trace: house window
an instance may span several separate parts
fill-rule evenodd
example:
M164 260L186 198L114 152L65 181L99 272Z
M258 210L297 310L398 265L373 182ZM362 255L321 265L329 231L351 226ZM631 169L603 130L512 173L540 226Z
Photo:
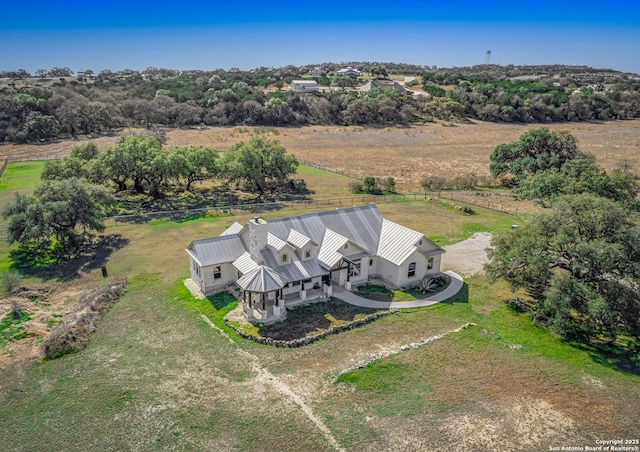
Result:
M288 260L288 256L287 254L283 254L282 257L282 262L287 262Z
M419 245L422 245L423 243L422 239L420 240L419 241Z
M427 270L429 270L433 269L434 263L434 258L432 257L428 259L427 266Z
M311 250L307 249L305 252L305 256L306 258L310 258L311 256Z
M214 280L221 279L221 266L214 266L213 268L213 272Z
M344 249L348 249L348 245L346 242L343 247Z
M414 262L409 264L408 273L408 277L414 277L416 272L416 263Z
M370 259L369 261L369 265L372 266L373 266L373 261L374 263L373 259Z

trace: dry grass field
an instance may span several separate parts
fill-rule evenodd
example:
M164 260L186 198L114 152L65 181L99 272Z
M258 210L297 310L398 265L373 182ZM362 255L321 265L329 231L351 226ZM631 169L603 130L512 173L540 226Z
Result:
M416 184L425 175L437 175L451 178L473 174L480 176L488 175L489 156L498 144L517 140L521 134L540 125L501 124L476 122L471 124L431 124L389 128L376 128L329 126L314 126L294 128L255 128L279 141L299 159L361 178L366 175L395 177L399 182ZM622 160L629 159L640 171L640 120L628 121L567 123L549 124L549 128L556 130L568 130L577 137L581 150L595 155L600 164L610 170L616 168ZM246 140L254 129L245 127L171 130L167 132L167 146L206 145L223 151L236 142ZM32 160L64 157L69 154L73 146L80 144L85 140L67 140L56 143L41 145L0 145L0 159L6 157L12 160ZM111 145L116 141L117 135L95 139L100 148Z

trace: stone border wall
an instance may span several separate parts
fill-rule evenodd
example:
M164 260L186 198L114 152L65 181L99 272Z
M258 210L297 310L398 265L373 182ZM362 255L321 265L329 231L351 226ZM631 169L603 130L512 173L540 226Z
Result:
M312 343L330 335L336 334L365 325L387 315L398 312L398 309L389 309L391 310L374 313L360 319L344 324L331 327L319 334L289 341L280 340L247 334L239 330L228 322L225 317L224 324L233 329L236 333L242 337L265 345L269 345L277 347L281 347L298 348Z

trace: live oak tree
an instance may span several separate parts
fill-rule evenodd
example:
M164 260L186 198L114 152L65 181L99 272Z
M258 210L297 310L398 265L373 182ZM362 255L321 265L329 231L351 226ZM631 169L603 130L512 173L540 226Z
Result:
M585 193L576 195L559 197L550 209L536 216L522 227L494 237L489 255L492 261L485 267L490 278L504 278L514 289L525 289L536 302L533 309L533 318L565 337L588 341L625 335L640 337L640 227L637 214L610 200Z
M96 186L74 177L68 179L46 181L34 189L33 196L28 196L17 193L14 199L5 206L2 212L3 217L8 220L8 235L7 239L9 243L18 242L22 248L36 255L52 253L59 259L68 258L81 250L92 230L100 232L104 230L103 220L106 206L112 203L113 199L109 192L102 187Z
M583 155L578 149L575 137L567 131L552 131L548 128L532 129L523 134L518 141L498 145L490 156L490 171L493 176L499 177L505 175L511 175L515 177L516 181L520 182L526 177L539 171L555 168L559 168L567 161Z
M216 177L218 169L216 152L210 148L202 146L188 146L176 149L175 151L181 159L179 166L179 173L186 183L186 190L191 191L191 186L194 182L207 180Z
M638 180L629 173L617 169L608 174L597 165L593 156L584 155L567 161L559 168L553 168L532 174L523 180L517 190L518 196L524 199L538 200L543 206L559 196L583 193L592 193L616 201L629 208L640 210L640 203L637 198L640 189Z
M285 148L276 140L270 140L257 136L252 138L247 142L240 142L233 145L225 153L221 163L221 176L228 183L234 183L252 191L256 191L261 194L285 188L293 174L297 172L298 162L294 156L286 154Z

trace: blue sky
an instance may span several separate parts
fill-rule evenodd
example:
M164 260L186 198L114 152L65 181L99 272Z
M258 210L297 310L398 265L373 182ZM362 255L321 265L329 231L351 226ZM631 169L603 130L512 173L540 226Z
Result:
M150 66L179 69L252 68L327 62L360 61L400 62L443 67L464 66L484 63L487 49L492 51L491 62L498 64L577 64L640 73L640 2L548 1L442 1L392 2L327 0L319 2L300 1L262 2L251 0L220 3L216 1L157 2L135 1L39 1L0 3L0 70L25 69L29 71L67 66L76 71L83 69L101 70L144 69Z

